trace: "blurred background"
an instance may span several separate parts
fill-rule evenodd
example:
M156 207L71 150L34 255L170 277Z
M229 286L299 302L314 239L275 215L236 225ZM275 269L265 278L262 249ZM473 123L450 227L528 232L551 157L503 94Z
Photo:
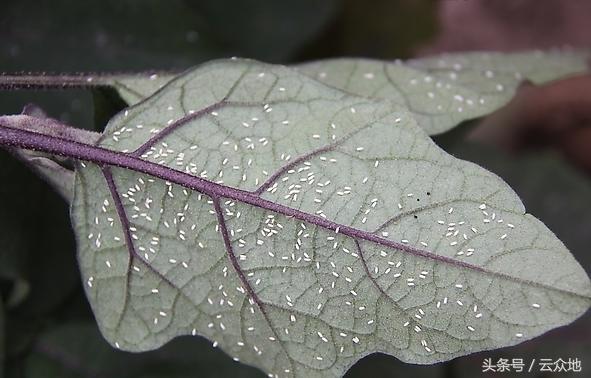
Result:
M337 56L359 56L383 59L408 58L452 51L479 50L509 51L560 46L591 48L591 2L586 0L236 0L151 0L53 1L3 0L0 12L0 72L133 72L151 70L181 70L210 59L233 56L247 57L275 63L291 63ZM48 186L5 152L0 150L0 357L0 376L13 377L262 377L263 373L235 362L201 338L180 337L158 350L137 355L114 350L101 338L81 286L67 206ZM537 118L533 121L494 115L483 122L472 121L434 140L454 156L475 162L503 177L520 195L529 211L546 223L572 252L587 271L591 272L591 127L591 85L575 87L563 85L557 115ZM406 365L391 357L376 354L362 359L347 373L347 377L471 377L492 374L482 372L483 358L500 359L580 358L584 373L564 373L560 375L589 376L591 369L591 316L589 312L573 324L514 347L472 355L433 366ZM108 94L88 90L0 92L0 114L18 114L26 103L37 103L51 116L78 127L100 130L120 104L110 102ZM479 128L494 132L498 118L512 127L501 132L504 138L484 137ZM549 376L553 373L535 372L528 376ZM556 124L560 124L560 138L556 138ZM529 133L514 133L525 128Z

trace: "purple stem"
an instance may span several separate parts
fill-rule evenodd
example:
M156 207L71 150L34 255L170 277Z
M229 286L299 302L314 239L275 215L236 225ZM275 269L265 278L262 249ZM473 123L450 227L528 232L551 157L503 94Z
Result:
M137 73L103 73L59 74L33 73L11 74L0 74L0 90L40 89L56 89L79 88L105 87L112 86L115 81L123 79L136 78L146 78L156 73L153 72L141 72ZM170 74L170 72L162 72L157 74Z
M222 185L171 168L147 161L123 152L110 150L97 146L90 145L53 136L44 135L29 131L10 128L0 125L0 144L22 148L36 150L86 161L102 165L115 166L147 174L205 194L213 198L226 198L244 203L306 222L316 226L360 240L368 241L384 247L395 249L413 255L458 267L517 282L571 294L578 297L589 298L584 295L532 281L519 278L461 261L386 239L370 232L334 222L328 219L279 204L262 198L256 193Z

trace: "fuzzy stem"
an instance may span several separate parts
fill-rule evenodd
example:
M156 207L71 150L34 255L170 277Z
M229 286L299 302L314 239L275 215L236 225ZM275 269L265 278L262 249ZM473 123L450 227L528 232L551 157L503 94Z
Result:
M80 88L109 87L119 80L126 79L148 77L154 74L161 75L171 74L168 72L156 72L151 71L147 72L127 73L104 73L64 74L29 73L17 74L0 74L0 90L42 89L65 89Z
M49 118L40 118L24 114L12 115L0 116L0 126L21 130L26 130L42 134L61 138L82 143L91 144L95 144L99 139L101 134L96 132L72 127L66 125L56 120Z

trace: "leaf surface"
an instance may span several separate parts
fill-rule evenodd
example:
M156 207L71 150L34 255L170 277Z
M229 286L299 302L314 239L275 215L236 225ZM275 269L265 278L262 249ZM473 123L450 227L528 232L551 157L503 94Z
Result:
M473 164L456 159L437 147L414 120L413 114L391 101L377 101L330 88L291 69L242 60L209 62L177 78L150 98L112 118L96 148L74 149L83 162L77 169L72 215L78 241L80 264L86 291L103 336L114 346L134 352L155 349L177 335L203 335L237 360L257 367L274 376L340 376L361 357L380 351L410 363L429 364L478 351L516 344L576 319L590 306L591 286L586 273L552 232L526 211L518 197L500 178Z
M565 50L544 52L536 51L507 54L503 53L483 52L447 54L432 57L392 62L360 58L341 58L317 61L294 66L302 73L328 85L355 95L378 99L387 99L408 107L421 127L430 135L436 135L447 131L462 122L489 114L503 106L513 97L518 86L525 80L540 84L589 70L586 62L590 55L586 52ZM106 84L113 86L128 104L133 105L148 97L172 79L175 75L163 73L149 76L133 75L119 75L107 79Z
M367 97L388 99L407 106L415 116L418 123L429 135L436 135L449 130L463 121L486 115L505 105L513 97L518 86L524 80L529 80L537 85L588 70L589 53L570 51L533 51L508 54L485 52L447 54L403 62L399 61L391 62L367 59L343 58L313 62L297 66L301 72L331 86L355 94Z
M136 104L150 96L175 77L173 74L163 73L155 73L147 75L115 75L102 79L105 84L114 88L125 102L130 105Z

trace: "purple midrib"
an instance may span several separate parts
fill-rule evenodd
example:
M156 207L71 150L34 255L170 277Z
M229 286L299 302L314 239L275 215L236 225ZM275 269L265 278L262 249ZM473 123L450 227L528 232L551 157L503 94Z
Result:
M279 343L281 346L281 340L272 322L261 298L257 295L252 286L249 282L240 265L234 251L220 201L220 197L212 197L213 199L214 207L226 251L231 264L239 279L247 292L248 296L253 300L268 325L271 332ZM289 353L283 348L285 354L290 364L290 370L293 371L291 360Z
M189 115L183 117L178 120L156 134L130 154L134 156L139 157L159 142L169 135L175 130L193 120L201 117L208 113L227 105L224 98L222 100Z
M102 166L101 170L112 198L116 211L121 224L126 246L130 257L128 264L128 272L130 272L132 267L133 259L138 259L151 269L158 277L172 287L176 287L166 276L152 267L147 260L142 257L136 250L130 232L130 223L120 196L111 172L108 166Z
M588 299L588 296L567 290L489 270L482 267L436 254L432 252L406 245L384 238L372 233L342 224L261 198L258 194L219 184L164 166L150 162L123 152L108 150L104 148L85 144L56 137L48 136L24 130L19 130L0 126L0 144L41 151L95 163L116 166L147 174L200 192L214 198L226 198L244 203L303 221L322 228L337 232L355 239L369 241L385 247L402 251L406 253L454 266L471 270L517 282L561 292Z

